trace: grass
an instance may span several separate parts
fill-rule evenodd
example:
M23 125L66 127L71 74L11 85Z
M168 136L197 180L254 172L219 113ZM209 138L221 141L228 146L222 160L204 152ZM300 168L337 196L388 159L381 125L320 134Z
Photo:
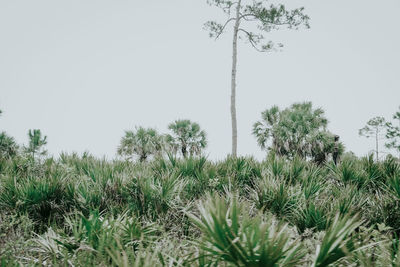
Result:
M400 223L400 163L393 157L377 163L370 157L344 159L337 167L329 162L322 166L296 158L292 160L271 156L262 162L249 157L229 158L214 163L203 157L182 159L169 156L142 163L98 159L87 153L81 156L74 154L62 154L58 159L52 158L34 161L28 157L19 156L0 161L0 266L95 266L341 266L398 266Z

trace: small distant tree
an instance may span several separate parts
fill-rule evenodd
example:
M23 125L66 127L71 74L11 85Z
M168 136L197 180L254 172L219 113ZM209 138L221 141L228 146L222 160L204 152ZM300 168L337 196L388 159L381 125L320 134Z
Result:
M386 137L388 141L385 145L386 147L390 149L394 149L399 155L399 159L400 157L400 108L399 106L399 111L396 112L393 116L394 123L390 122L387 123L386 128L387 126Z
M199 124L188 120L177 120L169 125L168 129L172 131L172 134L167 135L167 139L169 144L175 151L180 150L182 154L182 156L186 158L189 152L190 156L196 155L200 155L202 151L207 145L207 140L205 131L201 129Z
M47 150L44 149L44 147L47 143L47 136L43 136L40 129L36 129L32 130L29 130L28 135L29 141L28 145L25 149L26 153L32 154L32 158L35 158L35 156L43 156L47 154Z
M151 128L136 127L136 131L125 131L125 136L121 138L120 144L117 151L118 155L125 157L128 160L132 160L135 155L138 156L140 162L144 162L151 156L157 155L162 153L163 145L163 138L155 129Z
M208 4L220 8L227 16L225 22L221 24L214 21L210 21L205 24L205 27L209 32L210 37L217 39L222 35L231 23L233 27L232 56L231 87L231 107L232 133L232 156L237 157L237 129L236 106L236 84L237 62L237 48L238 38L247 42L259 52L266 52L274 50L276 45L271 41L265 41L264 34L274 30L285 28L296 29L303 25L309 29L309 17L303 13L304 8L299 8L291 10L287 10L284 5L280 5L268 4L268 0L239 0L235 1L227 0L207 0ZM282 47L282 44L278 44L277 47Z
M9 136L4 132L3 131L0 135L0 159L9 159L17 155L19 147L18 146L13 137Z
M258 143L262 149L273 151L276 155L285 156L292 158L298 156L302 158L309 158L319 163L325 161L328 155L335 152L335 136L326 130L328 122L322 109L313 109L311 101L302 103L296 103L281 111L279 107L275 106L262 112L262 119L254 124L253 129L253 134L256 138ZM343 147L341 144L338 152L342 153Z
M379 141L385 138L385 132L387 125L387 124L384 117L378 116L371 119L367 122L366 126L359 130L359 135L364 137L369 138L373 137L375 140L375 149L376 159L378 162L379 158Z

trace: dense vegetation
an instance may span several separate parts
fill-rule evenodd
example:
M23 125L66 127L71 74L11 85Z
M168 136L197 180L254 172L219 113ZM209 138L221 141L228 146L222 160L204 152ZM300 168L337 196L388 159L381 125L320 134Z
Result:
M349 152L344 153L344 146L327 128L327 122L322 109L313 109L310 102L295 104L283 110L273 107L262 113L262 120L254 124L254 134L259 144L267 152L265 160L229 156L223 161L213 162L201 155L207 144L206 134L199 124L186 120L177 120L169 125L170 134L160 134L155 129L138 127L133 131L126 131L117 150L121 158L113 160L98 159L89 154L61 154L58 158L48 157L46 149L47 139L40 130L29 130L29 144L20 146L4 132L0 136L0 262L2 266L40 265L55 266L299 266L400 266L400 160L390 154L384 159L370 155L360 158ZM361 132L373 136L375 126L375 137L385 131L389 147L397 148L400 129L390 122L372 119Z
M347 155L337 167L331 161L323 166L297 158L289 160L271 155L261 163L251 158L229 158L220 162L210 162L203 157L180 159L174 157L158 158L148 162L110 161L100 160L88 155L61 155L59 159L36 160L32 157L20 156L1 161L0 214L0 249L1 261L4 266L23 264L81 265L164 266L326 266L330 263L346 266L353 264L361 266L397 266L400 228L400 164L392 157L376 163L371 156L358 159Z

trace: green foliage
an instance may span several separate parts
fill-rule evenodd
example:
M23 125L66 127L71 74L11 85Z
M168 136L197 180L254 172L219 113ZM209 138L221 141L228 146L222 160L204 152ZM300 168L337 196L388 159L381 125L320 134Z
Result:
M206 134L204 130L201 130L200 125L196 123L189 120L177 120L174 122L169 124L168 128L172 133L171 135L167 135L167 141L173 151L180 151L185 158L190 154L189 156L200 155L202 151L207 145Z
M252 158L232 157L214 163L203 157L176 158L171 154L166 158L157 157L148 162L109 161L86 154L61 154L58 159L50 158L38 161L29 157L17 156L1 162L0 187L0 262L9 266L55 265L94 266L118 265L129 266L280 266L316 266L369 264L373 266L385 266L396 263L397 247L387 245L393 241L396 245L395 233L400 233L400 208L399 190L400 165L392 156L378 163L370 156L359 159L353 156L344 158L337 166L330 163L322 165L296 157L292 160L270 153L265 161L259 162ZM361 218L356 232L351 230L357 213ZM339 219L331 218L338 213Z
M390 177L387 182L387 187L386 185L387 192L392 195L394 199L400 200L400 176L396 175L397 176Z
M13 137L9 136L4 132L1 132L0 135L0 160L10 159L11 158L17 155L19 147L18 146L15 141Z
M45 221L53 215L58 215L61 210L64 198L64 182L58 177L43 177L39 178L29 177L17 180L17 178L12 176L3 178L1 191L0 192L0 207L30 214L35 219Z
M150 156L155 155L161 155L163 149L164 143L164 137L158 134L156 130L151 128L146 128L140 127L135 130L137 131L125 131L125 136L121 140L120 145L117 151L119 155L124 157L130 161L134 155L138 156L140 161L143 162Z
M319 193L323 192L325 188L324 184L324 180L321 179L322 171L322 169L318 167L311 165L311 167L309 168L301 181L302 190L304 194L304 196L306 200L310 200L316 197Z
M185 185L185 181L178 179L181 177L177 175L173 175L169 176L165 176L158 179L142 177L134 178L127 186L127 192L129 195L129 204L134 211L138 212L139 215L151 218L156 218L161 216L180 204L180 196Z
M373 118L368 121L365 127L359 130L359 134L368 138L372 137L376 137L377 134L385 128L386 122L384 118L379 116Z
M239 203L237 196L232 195L228 195L228 200L217 196L211 197L210 195L210 200L199 205L200 217L191 216L194 223L202 232L202 239L196 243L205 252L201 256L216 264L223 262L231 263L236 266L295 266L301 262L304 253L300 245L295 242L291 242L290 235L287 231L287 225L277 223L270 220L264 220L261 215L251 218L247 215L246 207Z
M116 256L110 253L117 248L121 248L121 250L131 250L134 252L149 245L159 239L160 230L153 223L143 224L126 212L116 217L111 216L107 217L101 216L97 211L93 211L88 218L78 213L70 215L65 218L66 226L65 230L54 231L51 227L43 235L38 235L34 240L34 250L40 254L43 259L47 261L51 259L61 262L72 259L79 260L83 253L92 263L100 259L107 262L115 260Z
M390 242L382 242L379 247L379 251L380 252L376 253L378 265L381 266L389 266L393 267L400 266L400 242L399 237L395 236L388 240Z
M332 154L336 152L340 154L343 152L343 145L339 143L337 152L335 146L334 135L326 130L328 120L325 118L323 109L313 109L311 101L302 103L296 103L288 108L281 110L276 106L262 112L262 120L255 123L253 127L253 134L257 139L258 143L262 149L268 149L278 155L293 158L296 156L303 158L309 158L318 163L326 161L327 155Z
M347 216L341 217L338 213L333 220L330 227L326 232L321 245L317 247L316 256L315 260L312 266L318 267L319 266L327 266L336 263L341 260L355 252L357 248L356 240L352 234L362 223L355 217L352 218Z
M335 137L338 137L327 131L322 131L320 132L315 132L306 138L306 145L307 143L306 149L312 159L315 163L320 164L325 163L329 154L333 156L335 152L339 158L344 152L344 147L343 143L339 142L335 142Z
M147 245L158 238L159 230L153 223L144 225L135 217L130 216L129 213L125 212L115 218L111 216L106 218L100 215L98 211L93 211L88 218L79 214L75 214L66 218L66 225L68 226L68 230L72 235L74 241L79 241L81 244L68 243L68 237L62 241L57 240L59 244L63 245L66 249L77 249L84 244L88 244L91 248L104 253L106 248L117 246L117 242L118 242L125 247L129 247L135 250L138 249L139 245Z
M306 231L307 229L311 229L315 231L321 231L325 230L328 224L328 220L327 215L328 212L325 204L323 203L319 203L315 204L311 202L306 204L306 207L300 210L295 211L296 214L294 218L294 224L296 225L298 230L302 233Z
M334 174L339 181L344 183L347 184L351 183L361 187L365 184L366 181L356 162L352 161L348 160L350 161L344 161L338 166L333 166L332 170Z
M386 137L388 141L385 145L388 149L393 149L400 154L400 106L398 111L393 115L393 120L397 121L396 126L393 122L388 122L386 125Z
M18 255L24 255L29 252L29 248L27 245L31 243L30 241L26 242L31 238L31 232L32 234L34 224L27 216L23 214L7 213L1 212L0 215L0 266L20 266L18 259L15 257Z
M29 141L28 145L25 149L26 153L27 153L31 154L34 159L35 155L40 156L47 155L47 151L43 149L45 148L44 147L47 143L47 136L42 136L42 133L40 129L36 129L32 130L29 130L28 135Z
M148 267L165 266L165 264L162 264L162 258L157 251L153 252L150 250L141 250L137 253L133 253L131 250L126 250L120 246L119 247L108 249L108 255L112 258L112 262L115 266L128 267Z
M242 0L238 1L222 0L207 0L208 4L215 6L219 8L229 16L223 24L213 21L208 21L203 27L209 32L209 36L216 39L227 30L226 29L229 24L238 21L239 26L243 22L252 22L255 27L243 27L238 28L238 32L241 34L241 38L251 44L253 48L260 52L265 52L274 50L276 45L271 41L265 41L265 38L264 34L274 30L278 30L284 28L293 29L297 29L301 26L309 27L309 17L304 14L304 8L299 8L291 10L286 9L285 6L281 4L277 5L272 4L268 5L266 1L248 1ZM283 46L280 42L277 46L279 48ZM257 29L256 31L252 31L249 29ZM234 8L238 12L234 12Z
M364 137L369 138L373 137L375 140L375 147L376 159L378 162L379 158L379 140L383 139L385 137L385 133L384 133L387 124L385 118L383 117L378 116L371 119L366 123L366 126L359 130L359 135Z
M291 217L295 208L299 206L300 197L299 192L296 188L281 180L274 178L268 175L258 182L254 191L253 197L259 209L265 208L278 216L284 217Z
M228 157L225 161L221 162L217 171L219 175L225 177L229 177L231 183L235 183L239 188L244 188L247 186L253 187L257 180L262 177L260 166L253 158L238 157L236 158L232 157Z
M393 177L397 175L400 175L400 162L398 161L396 161L396 159L392 157L387 157L383 163L382 162L382 167L380 171L381 173L381 177L383 177L385 179Z

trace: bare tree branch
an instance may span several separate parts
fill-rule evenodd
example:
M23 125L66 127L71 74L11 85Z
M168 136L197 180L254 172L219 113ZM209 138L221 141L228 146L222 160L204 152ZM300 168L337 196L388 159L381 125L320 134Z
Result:
M222 27L220 31L215 38L216 41L219 37L224 31L226 27L230 22L235 20L235 18L231 18L229 19L228 19Z

